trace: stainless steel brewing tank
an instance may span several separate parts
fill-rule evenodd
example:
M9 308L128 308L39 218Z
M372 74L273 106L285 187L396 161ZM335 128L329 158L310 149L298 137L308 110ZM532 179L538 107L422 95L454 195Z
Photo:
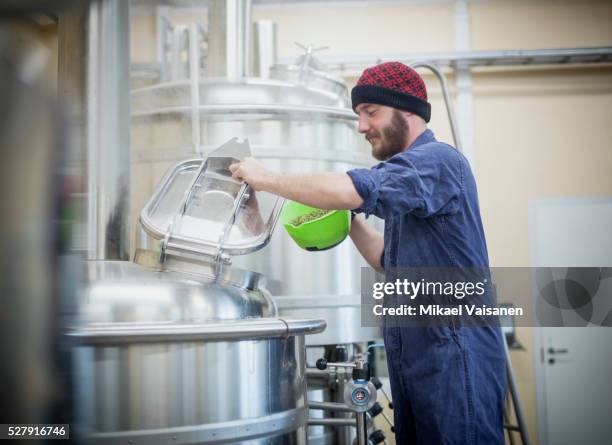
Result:
M188 81L162 84L132 91L132 132L133 158L141 170L148 163L153 165L152 176L163 160L182 159L193 155L193 125L198 120L200 148L203 153L235 136L249 138L253 155L275 171L291 173L334 171L344 172L351 168L371 166L373 162L368 144L357 131L357 119L351 108L347 89L343 82L330 76L310 69L305 72L295 67L276 67L271 74L277 78L265 79L248 78L234 83L224 79L203 79L196 87ZM332 250L314 253L303 251L296 246L283 229L279 228L266 248L253 254L234 259L234 263L242 268L259 272L267 276L269 289L275 297L340 297L357 303L360 290L360 267L366 265L349 239ZM195 107L191 100L194 90L199 94ZM365 337L376 338L378 334L371 332Z
M307 415L305 396L305 334L321 332L326 323L315 320L287 320L277 317L276 309L258 274L227 268L215 279L211 279L212 269L198 265L199 274L171 271L180 268L183 260L168 258L161 271L126 262L97 261L87 263L87 286L80 297L78 316L68 335L74 340L73 356L76 391L77 430L88 443L155 444L159 443L194 444L238 443L259 444L305 443ZM147 252L141 252L143 262L147 262Z

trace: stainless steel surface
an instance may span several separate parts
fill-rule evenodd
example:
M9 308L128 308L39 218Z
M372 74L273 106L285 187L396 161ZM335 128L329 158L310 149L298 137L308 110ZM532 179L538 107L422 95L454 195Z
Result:
M333 77L312 69L312 64L303 66L275 67L269 79L244 78L237 82L214 78L203 79L199 84L198 114L200 118L202 153L206 154L216 146L235 136L248 138L254 156L275 171L294 173L346 170L373 164L369 145L357 131L357 118L350 108L350 99L345 85ZM318 345L350 344L374 340L380 337L379 329L365 329L360 326L360 267L366 265L352 243L346 242L329 251L312 254L298 248L282 228L277 228L266 248L249 254L232 258L233 266L262 273L267 279L266 286L282 304L284 314L279 317L325 319L331 335L320 333L306 337L305 342ZM132 137L136 165L146 166L185 156L192 146L190 120L190 89L185 82L173 82L132 91ZM354 420L343 418L353 413L334 412L342 426L308 425L308 442L314 444L351 444L356 433ZM342 402L344 381L332 382L318 381L323 387L308 387L309 397L320 397L320 401ZM179 258L174 255L166 259L162 267L166 270L198 271L197 259L190 263L185 255ZM137 250L137 262L155 264L156 259L144 250ZM329 412L311 411L309 417L320 417L324 423ZM143 245L155 251L155 241L148 246L148 238Z
M333 107L338 114L347 118L353 125L346 130L356 130L357 117L349 107L348 92L345 87L339 92L338 81L321 74L316 78L325 79L325 84L330 87L315 90L304 88L288 80L272 78L271 79L245 78L237 82L231 82L223 78L203 78L200 83L200 104L220 107L219 111L229 110L234 106L248 107L247 112L259 105L271 108L294 105L296 110L308 105L326 107ZM188 81L175 81L141 88L131 92L132 116L137 117L143 112L163 118L167 111L191 106L191 89ZM367 149L364 138L360 137L363 142L347 148L351 150ZM243 118L257 122L268 116L247 116ZM235 134L220 141L213 140L208 143L218 145L239 134ZM136 139L135 142L144 147L148 147L148 141ZM299 73L298 68L288 68L292 74L291 79ZM252 134L246 134L241 136L252 140Z
M87 2L85 6L60 14L58 30L59 64L58 80L59 94L66 98L71 121L75 122L73 146L79 151L81 175L88 181L84 192L87 205L87 214L84 218L85 233L77 248L86 251L89 259L129 259L129 188L130 168L129 145L129 100L128 89L129 67L129 2L121 0L108 0L101 2Z
M208 24L209 28L208 55L209 76L225 76L233 81L249 75L251 55L251 0L208 0Z
M310 367L306 368L306 376L308 387L314 391L318 389L329 388L334 379L329 372ZM317 401L318 399L309 399L310 400ZM319 399L323 402L324 399Z
M343 106L348 108L352 114L350 98L345 83L339 78L313 68L307 64L308 62L306 59L303 66L287 65L281 65L277 64L270 69L271 77L281 80L291 82L298 85L315 90L322 90L330 92L337 95L342 101Z
M345 386L352 380L352 369L340 367L328 369L323 371L312 367L306 369L306 377L308 389L308 403L319 402L346 405L344 397ZM335 425L331 431L328 427L318 426L309 426L308 434L309 439L314 438L324 443L342 444L351 445L356 436L355 424L353 419L352 427L348 426ZM337 352L338 346L307 346L307 365L313 366L318 358L332 356L333 350ZM350 412L340 412L332 413L328 411L314 410L309 412L309 419L324 418L345 419L350 418L354 419L354 414ZM353 344L347 344L340 347L346 351L346 356L350 361L358 354L366 349L367 345ZM323 442L330 437L331 432L331 442Z
M253 23L253 76L264 78L270 77L270 70L276 64L277 56L277 28L275 23L269 20L260 20Z
M226 70L226 76L231 80L235 81L240 79L249 75L251 55L251 0L226 0Z
M231 436L236 442L260 439L256 443L274 443L271 439L290 428L292 433L287 441L277 443L305 442L305 419L296 417L304 408L303 356L304 340L302 336L267 340L222 342L194 342L154 344L133 344L117 347L77 347L74 352L75 376L79 385L77 396L77 411L80 415L79 423L91 443L105 443L102 439L111 438L123 443L135 436L151 436L178 437L173 443L218 443L219 439L214 433ZM277 418L295 414L296 418L289 423L274 422ZM266 423L270 428L264 432L249 425ZM191 437L184 434L189 430L193 431Z
M309 401L308 406L310 410L319 410L341 412L353 412L347 405L343 403L333 402L325 402Z
M335 108L315 105L307 106L263 104L254 105L250 104L235 104L230 106L224 105L202 105L198 106L197 111L203 114L215 115L220 113L229 115L252 114L262 114L281 115L291 113L296 117L323 118L328 118L352 121L354 117L353 113L348 110L339 110ZM153 111L137 112L132 115L135 117L140 117L144 118L151 117L157 114L162 113L177 115L187 114L191 112L193 107L179 106L177 107L169 107Z
M252 272L229 270L220 275L214 280L205 275L186 274L170 271L158 271L128 262L102 261L88 261L84 265L89 284L84 288L81 298L81 306L76 324L80 327L93 329L101 324L115 323L116 329L134 323L148 323L151 328L157 327L161 329L177 324L193 323L198 324L211 321L241 320L250 317L273 317L277 315L276 308L260 277ZM241 282L249 286L242 286Z
M113 433L92 433L88 442L103 445L119 445L140 443L148 445L187 444L207 444L216 445L222 443L235 443L275 445L297 444L302 445L306 444L303 434L303 426L306 422L306 411L303 407L269 415L265 419L257 418L245 419L186 427L168 428L147 432L137 431L119 434ZM309 441L307 445L312 445Z
M189 78L191 90L191 106L192 140L194 148L194 152L200 153L201 139L200 141L201 134L199 114L199 93L200 65L199 42L199 27L195 24L191 24L188 29L189 41L188 50L189 48Z
M173 323L169 325L163 325L147 323L123 323L119 325L112 323L105 324L99 323L94 326L77 328L68 331L67 336L80 344L95 345L116 345L132 343L166 343L206 341L256 340L316 333L322 331L325 327L325 322L321 320L295 320L276 318L265 318L258 320L246 320L223 322L191 323Z
M227 33L226 20L226 0L208 0L208 52L207 56L208 76L226 76Z
M356 419L330 418L313 418L308 420L308 426L323 426L344 427L356 427Z
M448 117L455 146L459 152L463 152L463 148L461 144L458 127L453 110L452 100L451 99L448 84L445 76L439 68L432 64L427 62L413 62L409 64L413 68L425 68L434 73L440 83L446 107Z
M361 327L360 323L361 317L361 295L350 295L338 296L330 295L328 296L314 296L309 298L284 296L274 298L281 316L292 317L314 317L326 320L328 327L324 332L309 337L308 342L309 346L345 344L371 341L382 337L381 329L376 327L368 328Z
M156 270L126 262L93 261L87 263L87 285L80 298L79 314L69 335L74 342L73 355L76 383L77 430L87 443L103 444L112 443L183 443L306 444L305 335L324 329L324 322L315 320L284 320L276 317L274 306L258 275L227 268L213 280L207 275Z
M367 445L367 431L366 412L356 413L357 444L360 445Z
M135 254L135 263L161 272L166 272L170 271L177 272L184 274L195 274L201 279L206 279L210 281L224 285L235 286L249 290L257 289L261 288L259 283L263 281L265 283L266 279L258 273L242 270L235 267L220 267L210 262L203 262L201 256L193 259L185 255L181 256L167 255L165 261L161 262L159 251L153 251L138 249Z
M235 136L248 136L253 155L274 170L288 173L326 171L345 171L351 168L369 166L372 162L368 143L356 132L356 117L348 107L348 93L345 87L320 74L325 81L320 88L305 87L290 81L271 79L244 79L240 82L232 83L222 79L207 78L200 83L201 120L202 137L208 147L205 152ZM314 254L300 250L283 229L274 232L267 248L246 256L232 258L233 263L241 268L260 272L268 277L268 287L275 296L330 297L340 295L358 295L360 267L366 265L351 242L346 242L334 249ZM141 166L151 165L163 160L166 153L184 153L191 146L189 117L185 118L190 102L190 89L186 83L176 82L139 89L132 93L132 137L134 152ZM353 332L358 333L361 329L358 317ZM353 342L348 337L344 342Z
M337 444L336 435L336 429L327 426L317 425L308 425L308 445L332 445ZM308 404L317 401L329 400L330 396L330 390L328 387L317 389L313 389L310 385L308 373L313 368L307 368L307 374L306 378L308 387L307 396ZM319 410L308 410L308 419L322 419L328 417L330 414Z

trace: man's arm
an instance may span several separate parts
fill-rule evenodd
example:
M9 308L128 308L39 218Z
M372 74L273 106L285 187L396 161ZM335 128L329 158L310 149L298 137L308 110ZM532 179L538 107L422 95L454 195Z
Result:
M257 191L262 190L317 208L335 210L347 209L351 210L359 207L363 204L363 200L356 190L351 178L345 173L332 172L311 174L281 174L269 171L258 162L248 157L243 161L230 166L233 178L244 181Z
M337 210L358 208L363 204L363 200L356 190L352 180L346 173L327 173L288 175L275 173L268 170L255 160L248 158L243 161L230 166L230 170L234 179L245 181L257 191L262 190L317 208ZM368 264L378 271L383 271L380 262L384 247L383 236L367 224L363 218L357 216L353 221L351 228L350 235L357 248Z
M384 272L380 262L384 248L384 240L383 235L367 224L364 218L360 216L356 216L353 220L351 225L350 236L355 245L362 256L371 267L380 272Z

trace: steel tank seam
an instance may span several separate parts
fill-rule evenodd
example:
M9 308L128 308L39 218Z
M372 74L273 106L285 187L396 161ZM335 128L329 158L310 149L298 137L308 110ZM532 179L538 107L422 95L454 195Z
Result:
M235 420L210 424L167 428L102 433L80 432L87 435L87 444L98 445L123 445L127 443L135 445L142 444L150 445L185 444L209 444L234 443L238 441L251 440L268 436L272 437L291 432L306 426L307 418L307 407L300 407L263 417Z

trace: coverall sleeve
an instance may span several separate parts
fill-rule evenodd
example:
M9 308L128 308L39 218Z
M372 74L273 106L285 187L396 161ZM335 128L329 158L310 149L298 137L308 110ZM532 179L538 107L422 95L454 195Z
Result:
M362 168L349 170L347 173L352 180L356 190L363 200L363 205L354 211L363 212L368 216L372 214L384 219L394 215L411 213L418 217L425 218L438 215L449 215L457 212L463 189L463 168L461 155L452 148L425 145L401 153L369 169Z

